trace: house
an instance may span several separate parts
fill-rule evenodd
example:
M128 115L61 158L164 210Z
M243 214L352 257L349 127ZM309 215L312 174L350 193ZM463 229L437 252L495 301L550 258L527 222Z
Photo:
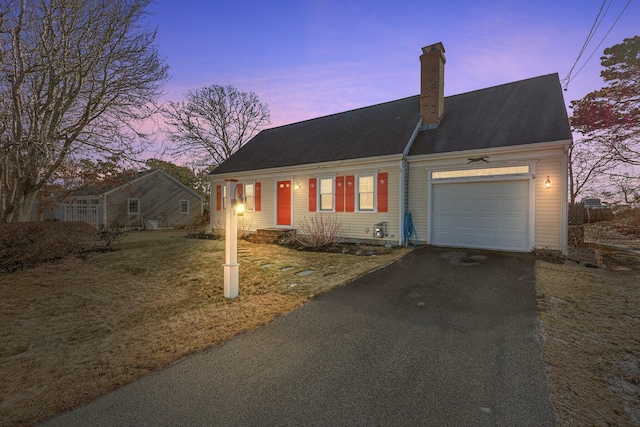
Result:
M444 46L438 43L421 49L421 91L418 95L262 131L210 173L212 193L211 224L224 223L224 209L229 206L225 192L225 180L237 180L247 202L244 220L253 228L296 228L307 218L317 215L332 215L342 224L345 238L356 241L377 241L403 245L405 214L410 213L420 243L444 246L520 251L542 248L567 251L567 223L568 151L572 138L558 74L550 74L444 98Z
M170 228L193 224L194 220L202 215L204 210L204 198L162 170L153 170L135 174L131 178L102 189L82 188L70 194L65 203L52 204L43 214L43 219L76 222L87 222L97 227L106 225L110 227L142 229Z

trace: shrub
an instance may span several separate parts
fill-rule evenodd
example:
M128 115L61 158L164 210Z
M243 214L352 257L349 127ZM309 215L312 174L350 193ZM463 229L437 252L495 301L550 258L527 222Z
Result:
M251 236L253 228L253 221L243 216L238 218L237 226L238 230L238 238L247 240Z
M102 229L99 233L99 238L104 242L107 249L109 250L113 250L112 246L116 241L121 239L128 235L128 232L120 230L114 229L113 230L107 229Z
M317 215L313 217L303 219L297 228L297 232L290 237L301 246L309 248L320 248L340 243L342 242L341 234L342 230L342 223L336 217L332 216Z
M636 236L640 236L640 208L634 208L618 213L615 218L614 224L614 228L620 232L626 235Z
M20 269L35 266L42 263L61 259L79 252L95 244L97 237L96 229L90 225L85 223L53 222L26 222L22 223L12 223L0 224L0 270L10 272Z

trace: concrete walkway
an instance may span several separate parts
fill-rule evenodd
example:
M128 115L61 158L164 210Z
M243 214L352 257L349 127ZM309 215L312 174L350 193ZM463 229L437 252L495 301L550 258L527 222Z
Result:
M106 395L89 404L44 423L48 426L177 426L376 425L415 426L420 425L537 426L554 425L553 409L549 402L537 334L537 320L532 257L527 254L424 248L416 250L394 264L320 296L296 311L256 331L241 335L219 346L183 360L169 368Z

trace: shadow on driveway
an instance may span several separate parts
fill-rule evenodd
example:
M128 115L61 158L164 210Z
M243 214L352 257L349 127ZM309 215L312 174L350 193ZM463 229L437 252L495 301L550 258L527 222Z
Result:
M494 425L542 426L554 424L553 409L548 399L539 343L532 255L524 254L425 247L415 250L395 263L324 294L290 314L258 330L234 338L217 347L185 359L171 367L108 394L87 405L48 421L46 426L235 425Z

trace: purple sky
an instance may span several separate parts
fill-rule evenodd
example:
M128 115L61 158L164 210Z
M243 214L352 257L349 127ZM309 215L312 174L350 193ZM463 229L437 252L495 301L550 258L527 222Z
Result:
M166 87L166 100L182 100L186 91L208 85L232 85L243 91L252 91L271 108L272 127L419 94L419 57L422 47L441 41L446 49L445 95L451 95L555 72L564 78L573 64L602 5L602 0L470 1L365 0L271 1L239 0L233 1L160 0L150 8L157 14L151 17L151 24L158 27L158 42L161 54L169 63L171 79ZM640 1L634 0L629 6L586 66L570 84L564 100L568 103L601 86L599 58L604 48L640 33ZM594 51L626 4L628 0L607 0L608 10L575 72Z

